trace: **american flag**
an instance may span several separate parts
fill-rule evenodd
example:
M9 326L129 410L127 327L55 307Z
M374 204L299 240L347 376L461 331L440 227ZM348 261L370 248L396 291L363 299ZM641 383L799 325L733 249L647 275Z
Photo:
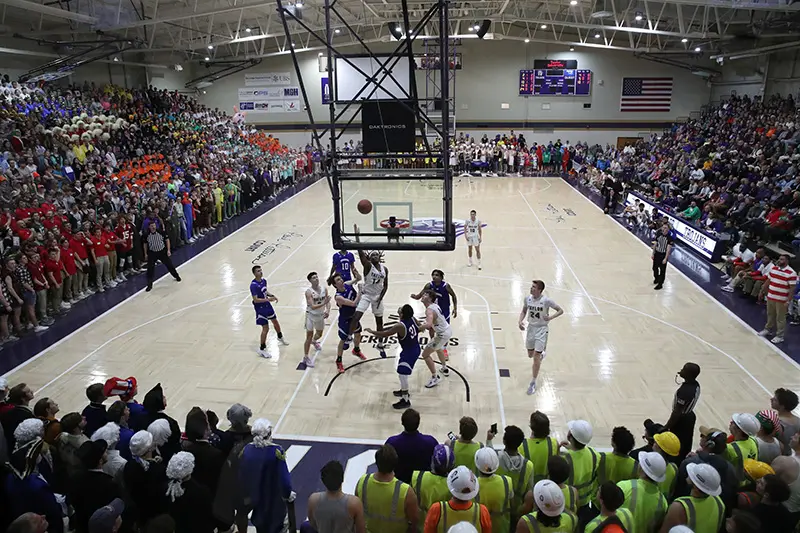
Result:
M673 87L673 78L658 77L630 78L624 77L622 81L622 93L620 101L620 112L670 112Z

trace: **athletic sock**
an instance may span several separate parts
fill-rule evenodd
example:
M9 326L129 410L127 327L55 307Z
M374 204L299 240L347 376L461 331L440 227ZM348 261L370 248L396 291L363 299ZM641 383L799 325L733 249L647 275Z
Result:
M361 351L359 346L355 346L353 349L355 353L360 353Z
M283 338L282 332L278 331L280 332L277 332L277 335L278 339L279 339Z
M342 362L342 356L340 355L338 355L336 359L337 364Z
M266 345L267 344L263 343L260 346L261 351L266 349Z

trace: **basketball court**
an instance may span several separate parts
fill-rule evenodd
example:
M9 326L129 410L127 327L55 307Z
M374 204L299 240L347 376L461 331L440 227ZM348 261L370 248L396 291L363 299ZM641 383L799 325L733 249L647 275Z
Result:
M388 251L389 288L385 299L387 314L394 314L400 305L411 302L422 316L422 304L408 298L430 280L431 269L441 268L458 296L458 317L452 320L454 338L448 350L454 374L433 390L423 388L430 375L421 361L411 377L411 404L422 413L423 430L443 440L448 431L457 431L459 416L468 415L478 420L481 440L490 424L526 426L532 410L547 412L557 436L565 437L567 420L584 417L594 425L596 447L608 447L612 428L624 424L638 436L644 418L667 419L675 387L674 376L686 360L701 364L702 399L697 408L698 424L725 425L733 412L755 412L766 405L774 388L800 389L798 367L672 267L663 291L653 291L649 252L643 244L560 178L456 178L453 189L453 216L462 222L474 208L483 222L483 269L468 268L463 236L454 252ZM140 384L140 401L151 386L162 382L172 415L180 422L195 404L216 411L223 420L228 406L239 401L275 424L278 438L310 441L375 443L399 431L399 414L391 408L397 383L394 344L384 360L368 341L361 345L369 360L363 363L347 352L344 357L346 372L337 377L334 364L337 338L334 310L328 322L315 368L301 371L306 274L315 270L325 277L330 269L332 216L330 192L323 179L180 267L183 284L163 277L149 294L141 291L10 373L9 382L28 382L39 397L57 397L62 414L85 407L84 387L114 376L135 376ZM381 203L394 203L409 213L409 224L436 226L433 206L441 207L441 189L426 180L387 181L347 182L342 200L348 220L368 229L399 209L380 212ZM534 278L545 280L546 293L565 309L565 316L551 323L548 350L535 396L525 395L531 369L516 319ZM253 264L262 264L270 291L281 299L275 308L290 347L279 347L272 331L267 345L273 359L258 357L258 332L248 290ZM354 207L361 198L373 201L376 213L360 216ZM363 326L374 327L373 316L366 314Z

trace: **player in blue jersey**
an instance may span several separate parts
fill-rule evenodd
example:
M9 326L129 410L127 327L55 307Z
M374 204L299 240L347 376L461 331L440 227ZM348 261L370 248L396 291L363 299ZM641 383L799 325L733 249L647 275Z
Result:
M451 286L444 281L444 274L442 270L434 269L431 274L432 281L425 285L419 293L410 295L410 297L416 300L420 300L425 290L431 289L437 294L436 303L440 308L447 322L450 323L451 319L450 305L451 299L453 304L452 313L452 318L457 318L457 297ZM444 350L445 358L449 360L449 354L446 348Z
M333 276L333 274L337 273L342 276L342 277L345 282L350 281L357 283L361 280L361 276L355 265L355 258L352 252L343 249L333 255L331 270L329 276Z
M278 321L274 310L271 303L278 303L278 298L267 291L267 281L263 277L263 272L261 266L257 265L251 268L254 275L254 277L250 285L250 290L256 314L256 324L262 327L260 338L260 347L258 351L259 355L265 358L271 358L271 354L266 351L266 341L269 330L269 322L271 321L278 337L278 342L285 346L289 344L283 337L280 325Z
M392 406L396 409L405 409L411 406L409 390L409 378L421 352L418 336L420 326L414 317L414 309L407 303L397 310L401 320L387 329L376 331L366 328L366 332L378 338L386 338L396 334L401 348L397 369L398 376L400 383L400 390L393 391L394 396L402 398Z
M366 358L360 349L361 331L360 324L353 329L350 324L354 318L356 307L360 300L361 296L352 286L353 281L349 281L345 282L340 274L335 274L328 279L328 284L334 287L336 291L334 299L339 309L338 324L338 332L340 340L337 347L337 354L336 365L338 373L342 373L345 371L342 360L342 356L349 338L352 335L354 346L352 353L362 360L366 360Z

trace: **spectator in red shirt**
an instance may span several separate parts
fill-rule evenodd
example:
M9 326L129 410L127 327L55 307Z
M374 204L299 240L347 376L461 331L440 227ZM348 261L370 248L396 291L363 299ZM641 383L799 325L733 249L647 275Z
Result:
M79 299L89 296L91 292L88 286L89 274L90 267L88 257L87 242L85 234L79 230L69 241L69 247L74 253L76 269L75 279L73 282L73 289Z
M44 268L50 288L49 289L49 301L53 314L56 315L70 309L71 305L63 301L63 274L64 266L60 258L60 253L58 247L48 251L48 258L44 263Z
M118 223L115 231L119 241L117 245L117 250L118 266L121 271L125 268L125 272L120 272L124 281L126 273L132 276L133 260L132 256L134 228L130 223L125 215L121 215L118 220Z
M47 291L50 288L44 273L44 265L42 264L40 256L38 252L33 252L27 266L32 278L34 288L36 292L36 308L39 321L45 323L50 320L47 311Z
M60 257L63 263L64 268L63 297L67 303L72 304L78 300L75 284L77 270L75 252L70 248L68 239L65 237L61 239Z
M13 272L15 280L20 289L23 302L24 311L31 325L37 333L48 329L46 326L52 323L49 319L46 325L44 321L40 323L36 316L36 301L37 299L31 272L28 267L30 260L27 254L20 254L19 263L16 267Z
M117 283L125 280L119 278L117 274L117 246L119 239L110 221L103 221L103 227L102 234L106 241L106 248L109 260L110 284L113 288Z
M89 248L90 255L95 265L96 273L96 285L99 292L104 292L104 280L107 286L111 286L110 273L110 265L108 255L108 244L102 233L102 227L96 226L93 234L90 239L91 246Z

